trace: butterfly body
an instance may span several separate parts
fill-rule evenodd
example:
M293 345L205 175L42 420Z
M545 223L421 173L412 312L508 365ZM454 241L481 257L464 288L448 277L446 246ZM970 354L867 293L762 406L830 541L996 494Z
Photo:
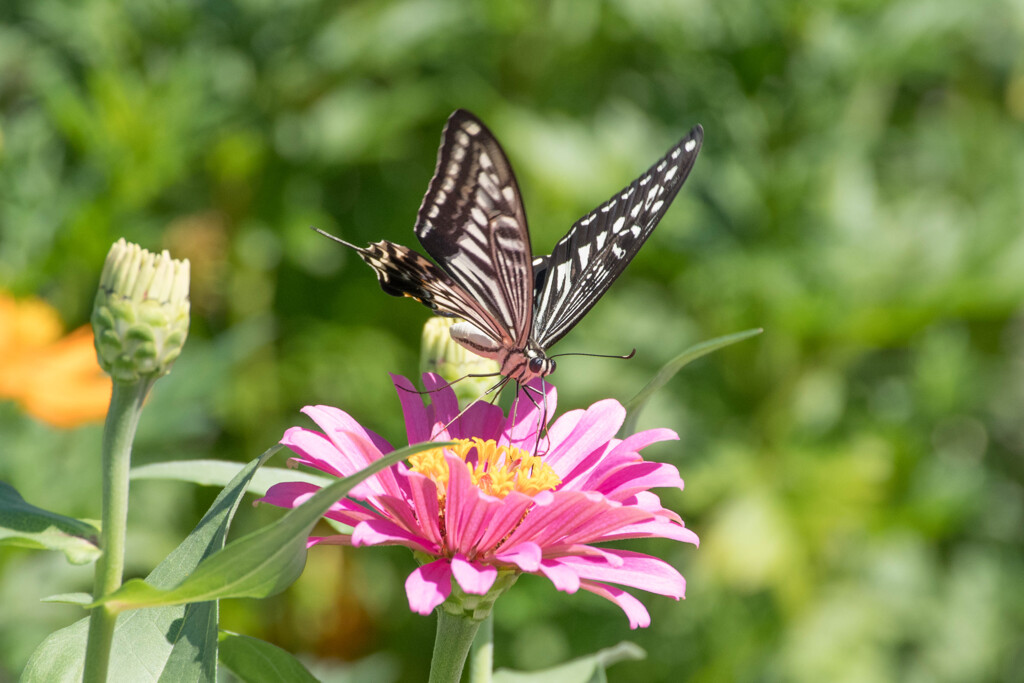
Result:
M322 233L353 249L375 271L382 289L390 295L412 297L441 315L462 318L449 332L455 341L476 354L498 361L503 378L524 384L555 371L555 361L545 352L579 322L619 275L657 225L689 173L701 145L703 131L698 125L645 173L575 224L549 255L533 258L525 213L513 171L499 143L478 118L462 109L451 114L442 136L436 170L420 208L415 229L418 239L436 264L404 246L384 240L361 248L326 233Z

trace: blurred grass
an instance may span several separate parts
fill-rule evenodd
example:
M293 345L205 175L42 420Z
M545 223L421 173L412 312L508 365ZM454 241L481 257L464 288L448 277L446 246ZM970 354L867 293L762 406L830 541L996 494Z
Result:
M1012 681L1024 668L1024 545L1024 230L1024 13L1010 0L778 3L565 0L527 3L251 1L205 3L15 0L0 7L0 288L47 298L71 328L87 320L104 254L118 236L193 260L195 318L185 354L151 399L135 450L138 462L195 456L249 460L301 419L299 406L320 402L338 405L397 443L405 436L386 372L415 373L423 308L383 296L366 266L308 230L311 223L359 243L385 238L413 245L411 226L433 166L442 123L454 107L471 108L497 133L518 172L537 252L548 250L574 220L636 176L697 121L707 137L695 170L658 231L608 296L557 349L638 354L632 362L568 358L556 376L563 408L634 395L662 363L695 342L755 326L766 333L692 365L652 402L640 425L676 428L682 440L651 452L679 466L689 488L664 495L702 537L701 550L637 543L670 559L690 580L686 603L649 598L654 626L630 635L617 609L591 596L564 596L528 576L502 601L497 618L497 664L524 668L552 663L633 637L651 656L613 668L611 680ZM400 584L413 563L407 552L330 550L313 554L306 576L280 600L225 604L227 626L326 661L366 659L353 676L419 680L432 643L433 621L408 614ZM100 430L53 431L2 403L0 474L35 504L82 516L98 515L92 484ZM0 554L0 667L15 676L42 634L75 616L33 598L88 587L89 573L39 554L4 549ZM214 493L147 481L134 489L131 571L141 575L172 547Z

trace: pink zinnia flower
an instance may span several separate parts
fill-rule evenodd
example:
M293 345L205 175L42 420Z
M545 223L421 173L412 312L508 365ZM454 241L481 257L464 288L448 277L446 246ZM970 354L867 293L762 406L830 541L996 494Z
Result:
M571 594L582 588L613 601L626 613L632 628L649 626L651 618L642 603L613 583L677 598L684 598L685 580L672 566L653 556L591 545L625 538L659 537L697 544L698 540L675 512L664 509L651 487L684 487L675 466L642 460L639 451L651 443L678 438L670 429L652 429L621 440L614 437L626 417L624 407L610 399L564 414L538 437L541 420L554 413L557 395L551 384L546 387L546 408L540 410L521 393L506 417L500 407L478 401L445 429L460 411L454 394L436 375L423 375L433 403L427 407L405 377L393 377L403 409L409 443L457 441L458 445L425 451L364 481L325 515L353 528L353 533L311 538L309 544L403 545L430 559L411 573L405 585L411 610L426 615L450 596L452 577L467 595L484 595L492 588L500 570L544 575L560 590ZM336 476L349 476L394 449L387 442L335 407L309 406L303 410L324 432L295 427L287 431L281 441L297 455L294 461ZM261 501L288 508L301 504L318 489L314 484L293 482L274 485Z

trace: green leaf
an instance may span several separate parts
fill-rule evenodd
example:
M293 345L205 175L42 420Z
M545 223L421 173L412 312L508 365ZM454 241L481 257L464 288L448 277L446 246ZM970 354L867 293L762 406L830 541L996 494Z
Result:
M763 328L756 328L702 342L691 347L664 365L650 382L635 396L626 403L627 417L619 434L634 434L640 413L654 393L660 389L666 384L685 366L695 360L714 351L762 333Z
M68 604L72 604L85 607L91 603L93 599L91 594L79 592L69 593L51 595L41 599L41 602L49 603Z
M605 673L606 669L618 662L626 660L643 660L646 656L645 651L637 645L627 640L616 645L548 669L528 672L521 672L504 669L500 669L494 672L492 680L496 683L604 683L607 679Z
M0 482L0 544L61 551L72 564L84 564L95 560L101 553L98 544L99 530L90 523L38 508L26 502L16 489L4 482Z
M131 471L131 479L166 479L190 482L203 486L226 485L238 472L242 466L240 462L206 459L204 460L172 461L134 467ZM292 481L301 481L321 486L325 486L336 481L335 477L314 474L291 468L265 467L258 470L248 486L248 492L263 496L273 484Z
M168 606L134 612L119 617L115 629L110 668L120 679L143 682L165 680L215 681L217 642L217 602L205 602L196 604ZM232 519L251 479L259 467L281 447L275 446L244 467L219 495L192 533L153 570L146 580L155 586L170 587L184 580L203 560L222 548ZM87 618L49 635L32 655L22 675L23 683L81 681L88 624Z
M279 593L295 581L301 573L305 563L307 538L314 525L329 508L363 480L417 452L447 444L447 442L431 442L403 448L373 463L359 472L324 487L299 507L293 509L276 522L234 541L222 550L205 559L184 581L171 589L160 586L151 581L136 580L128 581L118 590L93 605L104 604L118 612L144 607L189 603L240 597L262 598Z
M245 683L261 683L265 681L287 681L291 683L318 683L316 679L299 660L285 650L265 641L231 632L221 631L219 637L219 661Z

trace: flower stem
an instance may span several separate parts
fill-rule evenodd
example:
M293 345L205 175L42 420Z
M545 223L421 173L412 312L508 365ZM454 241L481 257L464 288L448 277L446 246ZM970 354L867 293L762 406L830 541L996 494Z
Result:
M114 382L110 405L104 429L102 452L103 487L101 545L103 552L96 565L93 598L98 599L114 591L122 584L127 515L131 448L145 397L154 381L146 378L132 383ZM101 683L106 680L113 635L117 614L103 605L91 610L85 662L84 680L88 683Z
M459 683L466 658L478 629L482 621L465 616L455 616L442 609L438 609L438 623L429 679L429 683Z
M483 621L473 643L470 656L470 683L491 683L493 668L493 611Z

